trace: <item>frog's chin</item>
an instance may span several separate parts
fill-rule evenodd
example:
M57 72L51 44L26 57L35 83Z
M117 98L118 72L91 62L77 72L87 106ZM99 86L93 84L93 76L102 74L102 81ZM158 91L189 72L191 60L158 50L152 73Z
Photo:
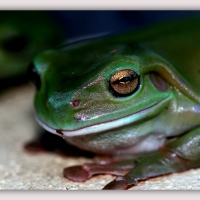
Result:
M166 98L168 99L162 100L142 110L121 118L108 121L97 124L92 125L77 129L72 130L68 130L56 129L50 127L44 123L37 117L36 118L36 119L41 126L47 131L62 137L73 137L86 135L99 133L109 131L113 129L121 128L121 127L129 125L139 121L140 120L149 119L158 115L168 103L169 102L168 100L170 99Z

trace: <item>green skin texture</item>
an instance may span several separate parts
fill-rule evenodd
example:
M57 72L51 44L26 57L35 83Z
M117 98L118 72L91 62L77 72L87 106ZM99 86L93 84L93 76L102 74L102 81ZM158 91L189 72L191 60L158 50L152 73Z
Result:
M32 60L34 56L43 51L47 49L54 48L61 42L62 34L60 28L54 23L46 11L1 11L0 14L0 64L1 62L0 71L0 80L10 78L26 75L27 67ZM27 41L25 45L20 49L15 51L5 48L4 43L14 38L15 35L17 35L25 37ZM14 43L10 45L17 46L22 44L16 44Z
M198 167L200 163L200 150L199 146L200 138L200 83L199 79L200 63L200 20L196 19L187 20L171 22L138 31L115 36L109 36L95 40L81 42L66 46L60 49L47 51L35 57L33 62L36 70L40 77L41 85L35 96L35 107L39 123L49 131L61 136L68 142L80 148L112 158L113 159L103 159L95 164L86 164L82 166L76 166L64 169L64 175L71 180L84 181L96 174L113 174L119 176L103 189L126 189L147 178ZM140 85L134 93L125 97L117 97L110 92L109 81L112 75L122 69L132 69L140 76ZM162 92L150 78L150 74L155 74L163 80L167 88ZM81 102L78 106L71 105L74 100ZM77 169L88 175L76 175Z

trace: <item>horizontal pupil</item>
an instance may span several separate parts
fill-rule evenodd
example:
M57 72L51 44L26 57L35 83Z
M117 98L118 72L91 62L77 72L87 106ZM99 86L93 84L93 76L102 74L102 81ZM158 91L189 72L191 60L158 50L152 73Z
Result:
M126 83L127 82L133 81L134 80L134 76L133 75L129 75L129 76L121 78L121 79L115 81L114 84L118 84L122 82Z

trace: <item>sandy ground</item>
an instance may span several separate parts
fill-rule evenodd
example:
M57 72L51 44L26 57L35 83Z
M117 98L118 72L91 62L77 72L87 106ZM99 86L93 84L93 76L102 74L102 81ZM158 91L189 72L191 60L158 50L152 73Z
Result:
M23 147L26 142L32 139L40 128L35 121L32 103L35 89L28 84L23 86L14 87L2 92L0 95L0 128L1 132L0 147L0 189L3 190L100 190L101 188L116 177L109 175L101 175L94 177L83 183L72 182L63 177L62 172L64 167L82 164L86 162L92 162L92 159L81 157L63 157L63 156L51 153L31 154L25 152ZM171 175L156 178L141 182L136 186L129 189L132 190L200 190L200 169L196 170L192 170L182 173L175 173Z

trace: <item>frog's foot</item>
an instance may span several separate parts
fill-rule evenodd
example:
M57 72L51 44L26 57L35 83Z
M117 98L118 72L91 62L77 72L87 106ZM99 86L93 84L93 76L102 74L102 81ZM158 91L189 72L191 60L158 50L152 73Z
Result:
M103 188L104 190L113 189L124 190L137 185L139 181L145 180L150 178L155 177L174 172L178 172L183 171L190 168L194 166L192 162L181 157L174 152L163 149L158 151L145 154L131 160L116 162L108 164L103 165L99 164L86 164L82 166L77 166L66 168L64 170L64 176L69 179L73 181L81 182L85 181L90 178L94 175L101 174L106 174L117 175L117 178L111 182Z
M34 154L49 152L52 152L62 156L84 156L90 158L91 158L95 155L93 153L87 152L83 150L81 150L69 144L62 138L57 136L58 135L51 134L47 132L42 132L41 134L32 140L26 143L24 146L25 151L29 153Z
M157 177L162 175L166 175L175 172L180 172L191 168L191 162L188 160L186 160L179 156L175 153L167 151L163 150L165 151L159 150L161 151L150 153L149 154L139 157L136 161L136 166L126 174L123 176L119 176L114 180L108 184L102 189L106 190L115 189L121 190L119 189L124 190L137 185L139 181L146 180L153 177Z
M129 184L128 185L128 180L123 176L117 176L116 179L106 185L103 189L104 190L112 190L116 189L119 190L123 190L127 189ZM137 181L135 181L135 185L137 185Z
M154 177L159 177L157 176L166 175L175 172L181 172L192 168L196 168L200 166L200 148L198 148L200 141L199 133L200 131L200 126L190 132L168 142L168 144L157 151L144 154L140 156L135 159L136 164L135 167L122 177L118 177L113 181L104 187L104 189L127 189L133 186L137 185L138 182L144 180Z
M81 166L76 166L65 168L63 174L65 175L63 176L67 178L70 180L79 182L83 182L95 175L102 174L108 174L121 176L127 173L132 169L133 169L134 165L133 161L123 161L125 162L113 163L107 165L95 164L85 164Z
M153 177L157 177L162 175L166 175L175 172L179 172L187 170L192 168L196 168L200 166L200 148L196 148L200 145L200 136L199 138L200 127L196 128L198 129L193 130L189 133L175 139L169 141L167 145L154 152L150 152L146 153L125 161L113 162L108 163L110 164L86 164L82 166L69 167L64 169L64 176L70 180L82 182L97 174L108 174L117 175L117 178L102 189L127 189L138 184L139 181L145 180Z
M24 150L29 153L34 154L42 153L45 152L53 150L50 145L49 146L47 142L44 141L47 141L46 136L47 134L46 133L42 134L35 138L29 141L24 144Z
M51 134L47 132L43 132L39 134L38 135L38 136L34 138L30 141L28 142L24 145L24 149L29 153L36 154L46 152L56 152L64 155L66 154L67 156L67 152L68 146L65 141L61 138L55 135Z

